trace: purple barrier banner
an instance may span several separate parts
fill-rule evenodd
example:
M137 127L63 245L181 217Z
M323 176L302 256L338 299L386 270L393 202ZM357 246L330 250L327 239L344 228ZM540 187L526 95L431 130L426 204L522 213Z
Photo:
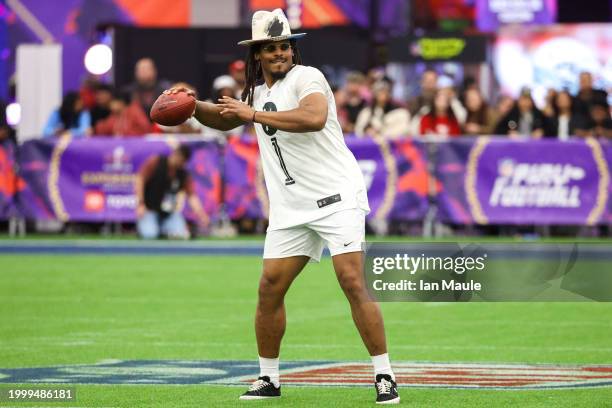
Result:
M375 142L370 139L347 138L346 143L355 156L362 171L366 183L371 211L367 218L389 220L421 220L427 211L428 206L427 195L428 177L424 145L417 141L407 140L399 142ZM262 171L259 162L259 152L255 139L233 138L227 144L225 157L226 179L226 192L225 196L228 214L232 219L247 218L267 218L268 198Z
M602 140L600 142L605 152L606 161L609 169L612 162L612 143L608 140ZM607 208L603 218L602 217L602 222L606 224L612 224L612 197L609 196L607 202ZM608 196L612 191L612 177L609 177L608 184Z
M365 179L371 210L369 220L422 221L429 209L428 194L435 196L438 207L437 217L441 222L461 224L549 224L590 225L612 222L612 200L607 199L612 187L609 169L612 158L612 146L608 141L580 140L561 142L555 140L519 141L498 138L465 138L430 145L417 139L394 141L347 138L346 143L356 157ZM31 141L21 145L17 157L11 144L0 144L0 218L6 218L16 210L27 218L97 222L108 221L134 221L136 200L133 191L134 177L140 166L149 156L168 152L180 141L176 138L120 139L95 138L80 140L66 139ZM182 139L192 147L193 154L189 166L198 196L213 219L218 216L221 200L221 166L224 161L226 210L231 219L252 218L268 218L268 198L259 158L258 146L254 138L230 138L224 149L208 141ZM435 179L428 174L429 158L435 161ZM20 164L20 173L15 173L15 156ZM183 207L188 219L193 217L187 205Z
M610 188L609 162L610 150L605 151L597 140L559 142L554 140L526 141L484 138L466 139L439 144L436 162L436 176L441 184L441 190L437 197L439 209L438 214L440 221L461 224L543 224L592 225L605 221L609 217L606 213Z
M133 184L136 173L145 160L152 155L169 153L179 142L176 138L168 139L120 139L94 138L73 140L69 138L53 140L39 140L24 143L20 150L21 176L26 181L17 201L19 211L29 219L58 219L64 221L133 221L135 217L136 200ZM220 197L219 152L215 144L199 141L182 140L192 148L192 156L189 167L195 185L195 189L207 212L214 218L218 213ZM188 219L193 216L185 204L184 211Z

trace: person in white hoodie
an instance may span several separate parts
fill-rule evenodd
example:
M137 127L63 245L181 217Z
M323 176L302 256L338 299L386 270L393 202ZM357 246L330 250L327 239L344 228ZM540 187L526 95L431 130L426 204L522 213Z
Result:
M374 138L385 137L391 139L396 139L408 136L410 128L410 113L407 109L394 103L391 98L391 87L388 81L381 80L377 82L372 86L373 98L371 105L362 109L358 115L355 127L355 135L358 137L370 137Z

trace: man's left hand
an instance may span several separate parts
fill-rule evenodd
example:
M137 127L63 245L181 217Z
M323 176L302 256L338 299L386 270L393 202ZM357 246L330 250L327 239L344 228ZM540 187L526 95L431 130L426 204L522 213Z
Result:
M224 96L218 100L218 104L222 109L220 113L221 116L228 119L237 118L245 122L249 122L253 119L254 109L244 102L238 100L227 96Z

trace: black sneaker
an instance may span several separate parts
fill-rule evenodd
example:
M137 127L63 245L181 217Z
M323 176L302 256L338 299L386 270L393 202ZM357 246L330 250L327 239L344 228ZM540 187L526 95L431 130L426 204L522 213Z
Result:
M277 389L267 376L261 376L254 382L244 394L240 396L239 400L249 400L264 399L280 397L281 393L280 385Z
M375 386L377 394L376 404L399 404L400 398L398 394L396 382L392 379L390 375L384 374L378 374L376 378Z

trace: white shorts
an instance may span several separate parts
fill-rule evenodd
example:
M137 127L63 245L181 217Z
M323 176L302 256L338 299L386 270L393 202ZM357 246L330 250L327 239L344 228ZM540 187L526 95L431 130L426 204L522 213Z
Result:
M283 258L302 255L310 257L312 261L319 262L325 245L328 247L332 256L344 253L362 251L365 240L365 213L362 209L357 208L338 211L323 218L301 225L289 228L269 231L266 234L263 259L274 258Z

